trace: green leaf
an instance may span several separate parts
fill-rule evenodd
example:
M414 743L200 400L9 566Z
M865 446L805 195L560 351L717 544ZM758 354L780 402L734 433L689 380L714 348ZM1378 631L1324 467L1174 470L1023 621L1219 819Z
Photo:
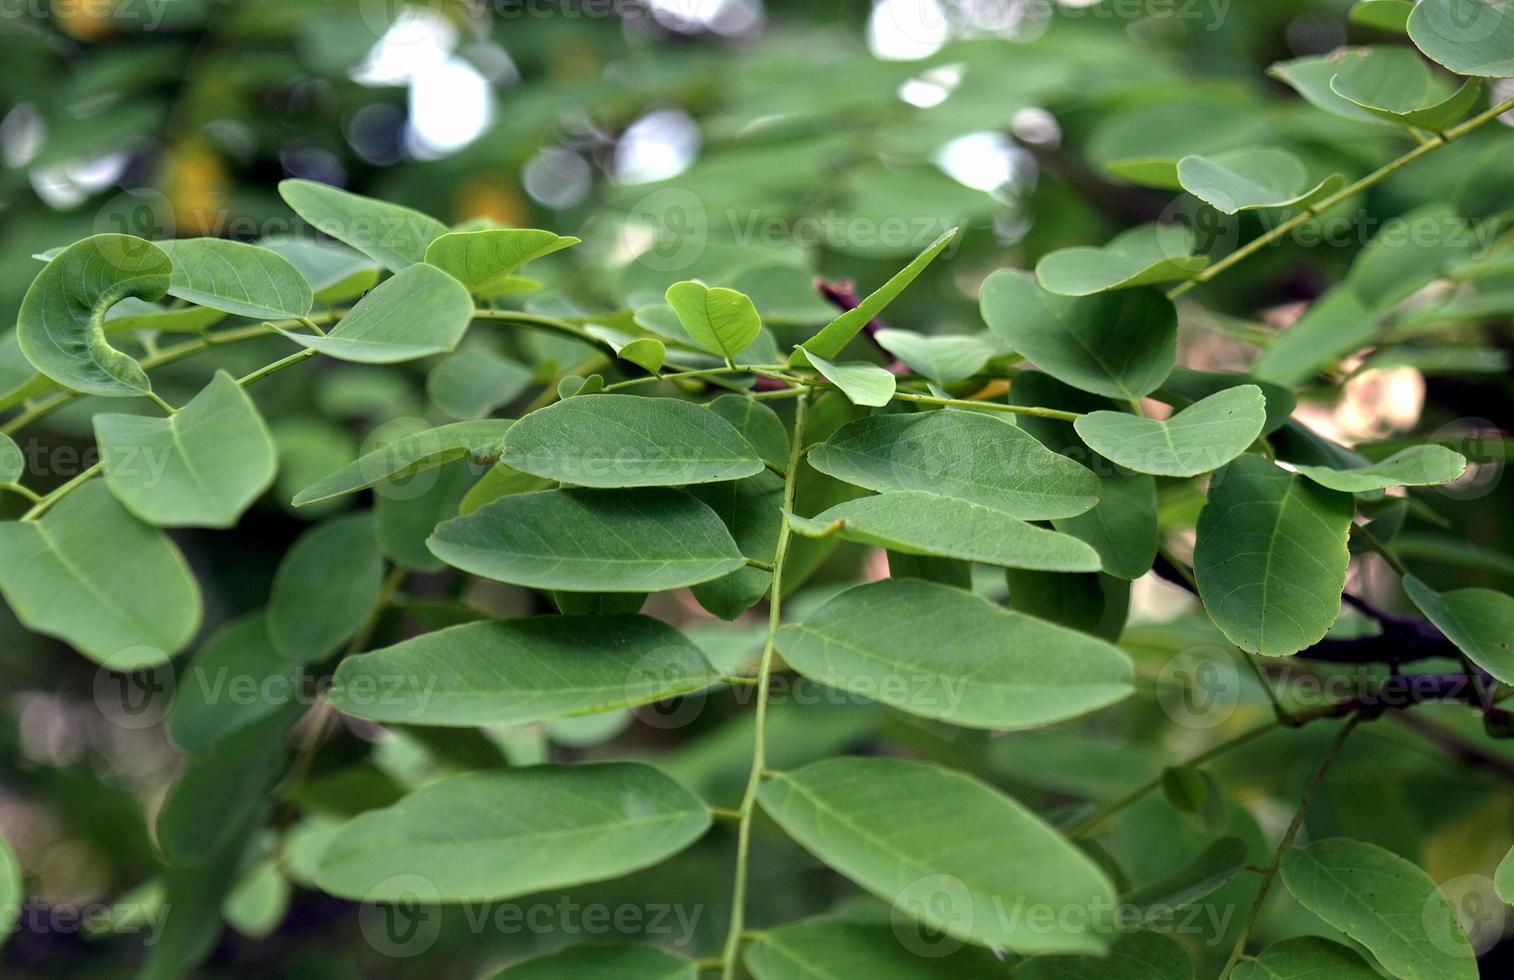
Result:
M333 705L346 713L382 722L444 726L519 725L655 702L699 691L721 682L719 674L691 642L671 626L641 615L551 616L463 624L427 634L369 653L342 660L329 696Z
M1010 976L1008 966L998 961L991 952L973 947L954 949L955 941L934 943L921 934L919 950L907 947L901 935L916 939L911 928L896 932L900 924L855 922L837 918L815 918L763 931L745 950L742 961L755 980L832 980L849 977L870 980L961 980L968 977L979 979Z
M368 488L385 481L396 481L465 457L481 460L499 454L507 432L514 423L510 420L485 419L447 424L404 437L366 454L304 489L292 499L295 507L304 506Z
M764 809L787 833L824 862L902 912L949 936L1018 953L1056 952L1101 953L1108 940L1096 931L1096 909L1111 907L1115 897L1112 885L1094 862L1019 803L974 778L935 766L896 759L847 757L830 759L777 775L762 784L757 795ZM1054 915L1036 917L1005 915L1004 909L1049 909Z
M981 337L965 335L945 336L929 336L903 330L880 329L872 336L878 345L896 357L911 369L941 385L945 385L972 377L997 353L997 347Z
M1302 936L1274 943L1264 949L1255 958L1238 962L1232 974L1233 980L1381 980L1381 974L1365 962L1354 950L1321 937Z
M107 334L140 330L151 330L166 332L198 333L225 319L226 314L218 310L195 306L183 306L171 307L126 296L107 311L103 325Z
M1357 0L1349 12L1348 18L1353 23L1388 33L1407 34L1407 23L1415 5L1414 0Z
M452 417L462 419L479 419L515 400L532 383L532 372L528 367L480 345L465 344L462 349L443 358L428 374L426 384L427 393L434 404Z
M359 513L332 519L307 530L285 554L275 574L269 599L267 626L272 645L289 663L312 663L323 658L360 627L378 599L383 571L371 514Z
M375 492L373 510L377 542L383 556L400 567L422 572L440 572L445 566L428 550L427 541L437 523L458 516L463 500L479 477L479 471L467 461L453 461L437 469L424 488L413 484L396 493L385 484Z
M658 374L666 358L666 347L661 340L642 336L620 347L617 351L617 357L641 367L651 374Z
M389 364L455 350L471 321L474 305L466 289L449 275L431 266L417 265L398 272L365 295L326 335L283 331L288 338L305 347L335 358L360 363Z
M1123 653L1103 641L996 606L970 592L918 579L890 579L846 590L800 623L785 626L778 634L777 648L794 668L815 681L874 699L912 714L973 728L1024 729L1084 715L1126 698L1134 691L1132 664Z
M1375 47L1346 52L1338 65L1339 71L1331 80L1330 87L1335 94L1377 116L1400 125L1442 132L1468 114L1478 104L1483 88L1481 80L1472 78L1457 88L1435 73L1411 49L1400 47Z
M580 239L540 230L510 228L448 233L435 238L425 249L425 262L443 270L458 280L473 294L488 293L509 279L516 270L531 261L580 243Z
M172 864L198 865L234 843L237 836L260 812L270 787L283 771L285 759L285 731L302 709L301 705L285 705L272 715L221 739L203 753L192 755L170 790L156 819L157 842Z
M782 520L783 480L773 474L764 473L746 480L692 487L689 492L712 508L728 529L745 557L761 562L770 562L774 556ZM723 619L734 620L762 599L771 585L772 573L764 568L748 566L691 587L695 598L707 610Z
M1130 605L1131 582L1102 573L1052 573L1009 568L1004 571L1011 606L1020 612L1059 625L1114 641L1118 640L1126 624Z
M1514 77L1514 5L1504 0L1421 0L1408 20L1408 32L1413 42L1429 57L1458 75L1504 78Z
M1231 641L1249 652L1271 656L1291 655L1321 640L1338 617L1349 557L1347 538L1355 510L1352 497L1320 487L1257 456L1241 456L1212 480L1208 500L1198 519L1194 565L1199 591L1209 616Z
M1332 175L1316 185L1310 179L1305 165L1293 153L1273 147L1252 147L1218 153L1208 156L1194 155L1179 160L1178 175L1183 189L1226 214L1264 208L1302 206L1323 198L1344 185L1344 177Z
M1189 401L1196 401L1240 385L1254 385L1262 390L1266 403L1266 421L1261 435L1269 435L1286 424L1297 406L1297 399L1291 389L1278 384L1258 380L1246 375L1221 372L1201 371L1176 367L1154 396L1176 406L1182 405Z
M1442 484L1458 479L1465 471L1468 464L1464 456L1443 446L1431 444L1409 447L1369 466L1351 468L1320 465L1299 465L1298 470L1316 483L1331 489L1347 493L1364 493L1402 486L1425 486Z
M18 483L25 471L26 465L24 456L20 448L10 436L0 432L0 485L12 485Z
M752 476L765 468L755 449L721 416L697 405L675 399L611 394L566 399L522 417L511 429L505 441L503 461L518 470L580 486L597 487L665 486L725 481Z
M603 977L618 980L697 980L698 970L693 962L650 945L620 944L594 944L569 947L560 951L521 962L493 976L505 980L562 980L569 977Z
M1066 296L1081 296L1189 278L1208 265L1207 257L1193 255L1194 239L1191 229L1178 225L1147 225L1122 233L1103 247L1075 247L1052 252L1041 259L1036 266L1036 275L1042 288L1048 292Z
M749 297L734 290L721 287L709 288L699 281L677 282L666 290L666 300L676 313L681 324L697 345L730 361L756 340L761 329L761 319Z
M959 229L953 228L919 253L910 263L864 299L853 309L844 312L800 345L807 354L816 354L826 358L835 358L867 323L875 318L915 280L923 270L941 254L955 237ZM792 361L795 366L805 366L806 362L802 356Z
M1159 476L1190 477L1217 469L1244 453L1261 433L1265 423L1265 400L1260 389L1253 385L1241 385L1213 394L1179 411L1166 420L1151 419L1124 412L1099 411L1083 415L1074 423L1077 433L1089 447L1115 463L1135 471Z
M1500 862L1495 870L1494 883L1496 894L1507 904L1514 904L1514 849L1511 849Z
M90 481L62 499L39 520L0 522L0 589L18 619L29 629L62 639L87 656L118 671L157 667L188 644L201 622L200 592L180 552L164 533L134 518L116 501L102 481Z
M1228 100L1196 101L1187 99L1140 106L1104 117L1089 136L1087 153L1090 159L1112 175L1137 184L1173 190L1179 189L1177 166L1180 159L1195 154L1208 154L1242 146L1273 143L1277 139L1263 116L1251 106Z
M181 673L175 686L173 703L167 719L168 732L174 744L188 753L204 753L221 739L273 713L296 696L301 670L273 648L268 632L265 614L261 609L226 624L210 637Z
M179 411L167 418L121 414L98 414L93 419L107 486L127 509L143 521L163 527L229 527L235 525L247 508L272 484L278 468L273 437L246 391L224 370Z
M317 230L358 250L391 271L398 272L411 265L423 262L429 243L449 231L442 223L418 211L344 191L311 180L287 179L278 184L279 195L297 214Z
M683 587L714 579L746 564L729 531L707 505L680 491L648 488L625 491L554 490L503 497L471 513L441 524L428 543L434 554L449 564L474 575L533 588L595 592L651 592Z
M650 766L633 763L601 763L569 766L551 765L465 774L428 783L390 807L360 815L341 829L321 855L317 882L322 889L341 897L374 902L414 900L419 887L437 902L492 901L618 877L659 862L692 844L712 823L707 807L685 788Z
M25 897L25 890L20 871L20 867L8 842L4 837L0 835L0 945L9 936L21 912Z
M777 414L763 402L743 395L730 394L719 396L707 404L707 408L728 421L749 444L756 449L763 460L781 469L787 466L790 449L790 441L787 428Z
M880 407L888 404L893 398L896 388L896 378L883 367L865 362L855 362L833 363L811 352L806 352L807 359L820 374L842 391L854 405Z
M314 298L321 303L332 304L350 300L376 285L381 271L380 266L366 256L334 242L289 236L270 236L259 240L257 244L284 257L296 268L314 292Z
M1247 859L1247 846L1240 837L1223 837L1209 845L1190 863L1173 874L1149 883L1122 896L1122 904L1148 910L1160 919L1171 918L1171 912L1190 906L1219 889L1242 873Z
M969 501L922 491L893 491L841 503L811 518L790 517L797 531L815 538L837 533L844 539L914 555L932 555L1000 566L1067 572L1100 570L1100 558L1094 548L1072 536L1034 526L998 510Z
M291 888L278 863L270 858L259 862L248 869L226 899L222 909L224 918L241 936L258 941L268 938L279 926L287 913Z
M1192 980L1194 973L1192 958L1184 945L1172 937L1149 931L1138 931L1118 935L1107 956L1036 956L1019 965L1012 973L1013 980Z
M1389 974L1419 980L1475 980L1479 975L1476 958L1462 931L1455 912L1434 881L1419 867L1376 845L1344 838L1330 838L1286 851L1280 868L1285 885L1304 907L1369 950Z
M273 251L250 244L214 238L195 238L163 241L159 245L173 263L168 294L191 303L230 314L258 319L299 318L309 314L314 300L311 287L293 264Z
M1081 298L1058 297L1044 292L1022 274L1009 269L990 274L980 292L981 313L989 328L1013 349L1036 363L1045 372L1071 386L1105 396L1127 400L1142 397L1156 389L1172 370L1176 356L1176 312L1170 300L1153 290L1122 290Z
M1475 663L1504 683L1514 683L1514 598L1502 592L1484 588L1468 588L1438 593L1414 575L1403 578L1405 591L1418 609L1459 649Z
M877 415L851 423L807 455L808 462L819 471L840 480L875 491L918 490L973 502L1027 521L1066 517L1086 512L1097 502L1098 480L1087 468L1052 452L1011 423L976 412L932 411L915 414Z
M110 346L105 337L103 323L108 308L126 296L155 301L163 296L170 285L171 263L166 253L151 242L129 236L109 234L92 236L67 247L35 276L22 301L16 326L20 350L38 371L65 387L92 394L116 397L138 396L152 389L146 374L134 359Z
M1117 578L1133 582L1152 568L1158 545L1157 493L1155 481L1150 475L1110 473L1100 477L1099 501L1095 508L1080 515L1055 519L1053 525L1057 531L1084 541L1096 550L1102 571Z
M1355 49L1343 48L1329 54L1303 57L1273 64L1267 70L1268 75L1290 86L1309 103L1319 109L1345 119L1377 125L1391 125L1388 121L1337 94L1330 85L1346 59L1353 57Z

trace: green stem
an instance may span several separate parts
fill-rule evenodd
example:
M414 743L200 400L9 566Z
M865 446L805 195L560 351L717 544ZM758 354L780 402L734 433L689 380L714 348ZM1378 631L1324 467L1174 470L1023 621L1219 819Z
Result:
M1220 980L1225 980L1239 961L1260 914L1285 854L1291 847L1301 827L1308 809L1323 782L1326 774L1339 755L1346 740L1360 720L1360 715L1352 715L1345 723L1316 769L1301 799L1298 807L1270 863L1264 870L1260 888L1253 902L1243 929L1220 975Z
M602 348L612 349L607 341L587 331L583 326L555 317L514 310L495 310L479 308L474 310L473 319L545 329L561 333Z
M749 366L737 365L675 372L664 374L654 374L608 385L602 390L610 392L652 383L685 379L713 378L732 375L782 370L783 365L767 365Z
M150 400L169 416L173 416L179 410L156 393L150 390L146 393L146 397Z
M1401 577L1408 577L1410 573L1400 559L1368 529L1362 525L1353 524L1350 529L1354 533L1373 551L1383 558L1394 571Z
M1405 167L1432 152L1457 140L1514 108L1514 99L1508 99L1440 135L1429 138L1406 153L1377 170L1306 208L1301 212L1170 290L1166 293L1170 299L1176 299L1199 285L1207 283L1343 201L1373 187Z
M1024 406L995 402L969 400L937 397L906 392L896 392L895 399L930 405L983 409L1065 421L1075 421L1082 416L1077 413L1035 406Z
M782 617L783 572L793 529L787 515L793 512L806 411L808 399L802 394L796 404L796 413L783 495L783 517L774 554L768 629L757 673L753 752L748 781L740 804L735 875L730 922L723 952L721 973L723 980L733 980L743 931L752 826L758 789L766 768L766 748L765 743L768 696L775 650L775 639Z

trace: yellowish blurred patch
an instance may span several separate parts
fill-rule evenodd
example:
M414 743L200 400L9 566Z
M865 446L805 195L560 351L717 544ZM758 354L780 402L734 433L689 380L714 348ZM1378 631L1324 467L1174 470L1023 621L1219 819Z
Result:
M191 139L176 143L165 157L164 190L173 208L177 234L217 235L223 225L230 179L221 157L201 141Z
M492 173L477 174L463 183L458 193L455 206L457 215L460 219L485 218L504 226L521 227L527 223L529 211L518 187L514 182Z

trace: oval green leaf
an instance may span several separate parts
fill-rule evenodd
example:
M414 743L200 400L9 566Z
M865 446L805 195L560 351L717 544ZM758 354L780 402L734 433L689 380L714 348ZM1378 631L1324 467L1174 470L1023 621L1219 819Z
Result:
M786 626L778 633L777 646L790 665L815 681L882 702L912 714L973 728L1024 729L1084 715L1126 698L1134 691L1132 664L1122 652L1101 640L1002 608L967 591L917 579L890 579L846 590L802 622Z
M1311 182L1305 165L1292 152L1272 147L1254 147L1227 151L1209 156L1196 155L1183 158L1178 165L1178 173L1183 189L1224 213L1231 214L1262 208L1302 206L1324 197L1345 184L1341 175L1332 175L1316 185Z
M178 549L165 534L133 517L113 496L102 481L91 481L67 496L37 521L0 522L0 589L19 621L31 630L60 638L96 661L121 672L161 665L190 642L201 622L201 592Z
M30 285L22 301L15 332L21 352L38 371L65 387L92 394L116 397L140 396L151 389L150 381L136 360L110 346L104 334L104 319L110 306L127 296L151 301L161 298L169 288L172 265L167 254L151 242L125 235L96 235L69 246L48 263Z
M258 245L281 256L290 262L310 286L317 301L329 304L343 302L357 296L376 285L382 268L369 258L341 244L324 240L286 236L270 236L259 240Z
M1277 942L1267 947L1253 959L1239 962L1232 973L1233 980L1381 980L1381 974L1369 965L1353 949L1320 937L1303 936Z
M175 685L173 703L166 723L173 743L188 753L204 753L221 739L275 712L295 697L301 669L275 650L268 633L265 613L260 610L232 621L214 633L180 674Z
M1476 664L1504 683L1514 683L1514 598L1502 592L1484 588L1468 588L1438 593L1414 575L1403 578L1405 591L1416 606L1451 642Z
M419 264L400 271L368 293L325 335L284 331L285 335L300 345L338 359L362 363L385 364L417 359L454 350L467 330L474 309L471 297L459 282L435 267Z
M446 233L433 240L425 249L425 262L441 269L458 280L473 294L487 293L509 280L513 272L528 262L580 243L580 239L541 230L511 228Z
M553 490L503 497L467 515L441 523L427 543L433 553L447 564L486 578L534 588L586 592L651 592L693 585L734 571L746 562L727 528L708 505L680 491L648 488L625 491Z
M355 194L313 181L301 179L288 179L280 182L278 189L281 197L299 216L319 231L356 249L395 273L424 260L428 244L449 230L441 222L415 210Z
M1155 290L1122 290L1080 298L1058 297L1044 292L1022 274L1012 270L1001 270L990 275L980 291L981 314L991 330L1013 349L1036 363L1043 371L1074 387L1097 394L1127 400L1142 397L1156 389L1172 370L1176 357L1176 311L1171 301Z
M811 518L795 517L789 518L799 532L817 538L837 533L844 539L914 555L937 556L1001 566L1065 572L1093 572L1102 568L1098 551L1078 538L1035 526L998 510L968 501L921 491L892 491L841 503Z
M1073 516L1090 510L1098 500L1098 478L1082 465L1048 450L1025 431L1008 422L973 411L932 411L915 414L876 415L849 424L807 455L808 462L819 471L840 480L875 491L918 490L974 502L1026 521Z
M1374 115L1399 125L1424 128L1436 132L1443 132L1471 111L1480 99L1483 87L1480 79L1470 79L1457 88L1432 70L1409 48L1391 46L1356 49L1343 56L1338 65L1339 72L1330 80L1331 92Z
M1321 487L1258 456L1242 456L1219 473L1211 483L1208 500L1198 519L1193 565L1200 593L1210 617L1231 641L1249 652L1272 656L1291 655L1321 640L1338 617L1349 557L1347 538L1355 510L1353 498Z
M222 528L233 526L257 497L272 484L277 470L276 450L270 432L245 390L227 373L218 371L211 383L175 414L167 418L120 414L100 414L93 419L107 485L126 508L143 521L163 527L199 527Z
M403 437L364 455L299 492L291 501L297 508L371 487L381 482L399 480L467 456L481 462L499 454L506 434L514 423L510 420L483 419L448 424Z
M957 939L1026 954L1045 952L1102 954L1108 938L1097 931L1097 909L1111 907L1115 900L1114 887L1091 859L1018 802L971 777L936 766L896 759L845 757L825 760L766 780L757 793L763 808L785 831L818 858L906 915ZM1050 913L1034 920L1005 913L1015 908L1044 908Z
M721 287L710 288L701 282L691 280L676 283L668 288L665 297L689 336L702 348L730 360L756 340L761 330L761 319L750 298L734 290Z
M1181 225L1147 225L1125 232L1101 247L1075 247L1052 252L1041 259L1036 268L1036 275L1043 290L1063 296L1086 296L1111 290L1125 289L1189 278L1207 266L1208 258L1193 255L1194 241L1192 231Z
M929 336L903 330L879 329L872 336L878 345L896 357L911 369L941 385L945 385L972 377L997 353L997 346L980 337L967 335Z
M848 921L840 918L816 918L763 931L746 949L742 961L755 980L834 980L838 978L864 978L868 980L959 980L970 977L979 980L1010 976L1008 965L999 961L990 951L968 946L953 951L954 942L934 944L925 933L895 919L893 924ZM910 949L904 943L916 938L920 945ZM904 924L903 936L894 930Z
M1406 448L1379 462L1364 467L1350 468L1319 465L1299 465L1298 470L1314 482L1331 489L1347 493L1365 493L1403 486L1425 486L1443 484L1457 479L1465 472L1468 462L1462 455L1446 447L1431 444Z
M1421 0L1408 20L1408 32L1415 45L1429 57L1459 75L1501 78L1514 77L1514 5L1506 0Z
M1425 871L1393 853L1375 845L1345 838L1330 838L1288 850L1283 857L1280 870L1286 887L1306 908L1368 949L1390 975L1425 980L1475 980L1479 975L1476 957L1447 898Z
M191 303L233 315L259 319L298 318L309 314L314 301L311 287L293 264L273 251L250 244L214 238L196 238L160 242L159 246L172 260L172 270L168 294Z
M388 808L364 813L343 827L321 854L317 882L322 889L341 897L372 902L415 901L418 893L435 902L492 901L618 877L665 860L697 840L710 826L711 816L703 801L653 767L632 763L603 763L571 766L551 765L465 774L428 783Z
M1074 423L1077 433L1090 448L1112 461L1136 472L1162 476L1189 477L1215 470L1241 455L1260 436L1266 420L1264 395L1255 385L1241 385L1210 395L1162 421L1122 412L1098 411L1083 415Z
M595 615L587 616L548 616L463 624L427 634L369 653L342 660L329 696L333 705L346 713L382 722L442 726L519 725L649 703L700 691L720 682L720 676L694 644L672 627L642 615Z
M323 658L357 630L371 612L380 592L383 566L376 540L372 514L362 513L335 518L318 525L302 534L284 556L276 572L269 597L267 629L274 648L290 663L311 663Z
M765 467L757 452L723 417L698 405L674 399L628 395L600 394L564 400L524 416L511 429L505 441L503 461L518 470L580 486L599 487L670 486L736 480L761 472Z
M865 362L833 363L818 355L799 348L800 352L806 353L808 361L825 379L833 384L855 405L881 408L892 400L896 390L896 380L893 374L881 366Z

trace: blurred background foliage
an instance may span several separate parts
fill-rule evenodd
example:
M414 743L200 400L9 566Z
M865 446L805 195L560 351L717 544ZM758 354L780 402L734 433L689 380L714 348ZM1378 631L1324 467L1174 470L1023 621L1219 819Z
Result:
M282 177L308 177L418 208L452 224L478 218L581 236L584 245L531 266L549 287L520 301L529 309L608 315L656 303L669 282L695 277L748 290L783 343L835 314L812 286L816 275L870 289L949 227L964 228L958 246L889 311L889 324L929 333L979 333L976 287L987 274L1154 219L1188 219L1221 252L1266 230L1266 215L1223 220L1185 197L1124 182L1105 165L1152 150L1198 152L1277 141L1322 170L1361 175L1405 148L1401 133L1324 114L1266 75L1270 63L1384 37L1347 21L1350 0L1046 0L592 0L399 3L382 0L31 0L5 4L0 24L0 322L11 322L42 251L97 232L252 239L296 230L274 187ZM118 977L140 960L142 935L128 913L151 915L163 887L149 822L179 761L157 727L120 726L103 716L96 667L0 614L0 658L8 687L0 709L0 823L23 862L31 901L1 958L6 976ZM414 958L391 958L366 941L356 906L299 886L301 854L336 820L454 763L645 753L713 800L734 799L749 757L750 715L729 691L698 705L686 724L621 715L471 739L413 732L383 740L366 762L370 725L329 744L261 864L235 890L205 976L470 977L509 959L583 938L559 914L551 931L481 927L448 909L436 942ZM1508 373L1514 264L1480 270L1473 308L1428 313L1370 352L1355 352L1305 381L1300 413L1319 433L1382 456L1407 432L1478 434L1472 481L1439 493L1397 541L1439 585L1514 586L1514 490L1499 478L1514 395ZM234 532L177 534L206 590L208 629L263 603L274 566L313 514L286 506L293 493L398 430L527 404L565 373L612 369L593 348L553 336L475 336L458 360L389 369L322 361L273 379L255 393L281 448L280 484ZM770 754L779 768L886 739L993 781L1042 806L1131 786L1214 733L1174 726L1153 691L1171 655L1219 638L1185 595L1148 577L1134 584L1124 645L1138 655L1147 691L1091 720L1007 737L944 729L858 706L793 697L775 707ZM1488 872L1511 838L1508 743L1477 742L1484 766L1458 763L1475 730L1455 708L1422 710L1439 735L1383 724L1359 735L1310 818L1311 830L1375 841L1425 865L1438 880ZM1340 208L1366 216L1340 246L1270 248L1182 307L1184 365L1238 371L1347 270L1374 223L1428 202L1451 201L1469 217L1494 217L1514 206L1514 155L1507 126L1490 126ZM669 902L694 918L690 953L713 950L728 914L730 841L716 834L660 868L571 893L576 904ZM1233 754L1215 773L1234 797L1218 821L1265 859L1262 831L1284 819L1327 734L1308 731ZM753 885L755 924L792 920L843 901L877 912L767 827ZM1155 796L1120 818L1115 855L1133 878L1152 881L1192 860L1207 838L1191 818ZM88 398L34 428L45 489L89 462ZM197 390L214 363L249 371L286 349L274 338L166 368L161 389L175 402ZM652 609L740 661L761 638L760 627L718 625L687 600ZM848 545L810 561L821 568L793 613L857 574L878 574L879 555ZM442 573L416 580L386 631L446 615L452 582ZM473 370L484 376L468 405L436 400L427 373ZM1177 493L1162 498L1164 526L1190 526L1201 499ZM1246 678L1233 728L1268 716L1262 692ZM466 599L493 612L523 611L521 593L500 587ZM70 928L67 911L116 903L121 915ZM1277 928L1321 929L1280 896ZM1200 956L1228 952L1241 916ZM1375 595L1370 560L1351 587ZM845 421L839 399L815 425ZM1247 881L1222 893L1245 908Z

